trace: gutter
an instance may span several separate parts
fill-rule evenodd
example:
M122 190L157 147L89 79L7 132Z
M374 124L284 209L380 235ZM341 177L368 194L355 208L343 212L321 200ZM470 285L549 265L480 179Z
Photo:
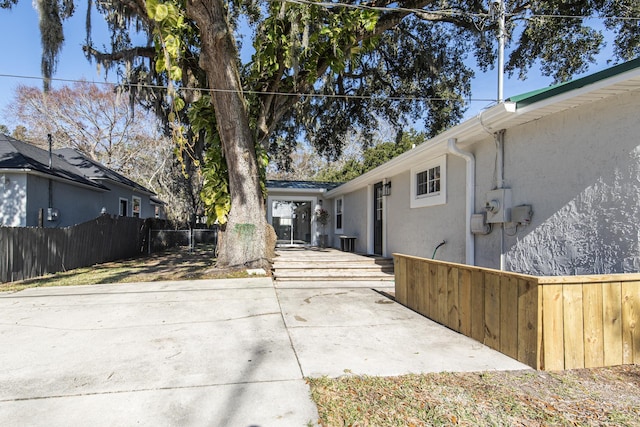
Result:
M471 231L471 218L475 204L475 158L473 154L467 151L463 151L458 147L456 138L450 138L447 146L449 153L463 158L466 162L466 192L465 215L465 232L466 238L465 263L469 265L475 265L475 239L474 235Z
M447 141L452 138L458 139L466 146L474 143L492 134L496 131L505 128L505 123L512 119L516 110L516 104L512 102L506 102L494 106L458 125L449 129L418 146L410 150L366 173L327 192L326 197L331 198L346 194L408 170L412 167L428 159L447 152Z

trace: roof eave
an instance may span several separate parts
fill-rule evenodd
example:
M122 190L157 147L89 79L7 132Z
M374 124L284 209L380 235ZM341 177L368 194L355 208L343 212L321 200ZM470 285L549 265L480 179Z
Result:
M308 193L315 194L324 194L328 191L323 188L304 189L302 188L287 188L271 187L267 187L268 194L275 193L289 193L310 194Z
M378 167L326 193L326 197L336 197L350 192L410 169L433 157L447 153L447 144L449 139L456 138L462 142L473 143L501 129L502 124L516 111L515 103L505 102L494 106L482 112L475 117L447 130L428 141L408 151Z
M41 177L44 178L66 183L80 187L94 190L104 192L111 191L111 190L98 183L91 185L87 184L71 179L58 176L59 175L50 174L35 170L26 168L14 169L3 168L5 169L0 169L0 173L23 173Z
M138 188L122 182L105 177L91 177L87 179L97 182L104 181L123 187L130 189L134 192L146 195L153 196L158 195L150 190ZM105 185L104 183L99 185Z

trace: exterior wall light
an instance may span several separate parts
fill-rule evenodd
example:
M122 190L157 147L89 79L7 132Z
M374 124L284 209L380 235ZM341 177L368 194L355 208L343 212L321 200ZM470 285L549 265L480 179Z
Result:
M389 196L391 193L391 181L388 181L384 184L383 189L383 196Z

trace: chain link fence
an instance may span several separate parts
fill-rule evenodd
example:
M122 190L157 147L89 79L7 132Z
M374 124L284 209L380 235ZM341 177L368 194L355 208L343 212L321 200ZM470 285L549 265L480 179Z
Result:
M196 229L174 230L167 229L149 230L149 237L148 252L149 254L162 251L171 248L183 247L191 251L197 248L204 247L215 250L217 248L218 234L218 227L210 229Z

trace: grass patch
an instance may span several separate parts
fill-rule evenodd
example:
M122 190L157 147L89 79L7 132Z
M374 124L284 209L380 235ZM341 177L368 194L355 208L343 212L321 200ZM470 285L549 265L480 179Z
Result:
M388 377L348 376L336 378L308 378L313 399L317 403L321 426L448 426L452 425L585 426L640 426L640 368L632 365L610 368L589 369L552 373L529 371L477 373L445 373Z
M234 278L244 278L249 276L245 269L219 269L215 267L215 258L212 251L205 247L194 251L178 250L172 250L127 260L100 264L89 267L80 268L28 280L0 284L0 291L19 291L27 288L57 286L72 286L114 283L148 282L161 281Z

